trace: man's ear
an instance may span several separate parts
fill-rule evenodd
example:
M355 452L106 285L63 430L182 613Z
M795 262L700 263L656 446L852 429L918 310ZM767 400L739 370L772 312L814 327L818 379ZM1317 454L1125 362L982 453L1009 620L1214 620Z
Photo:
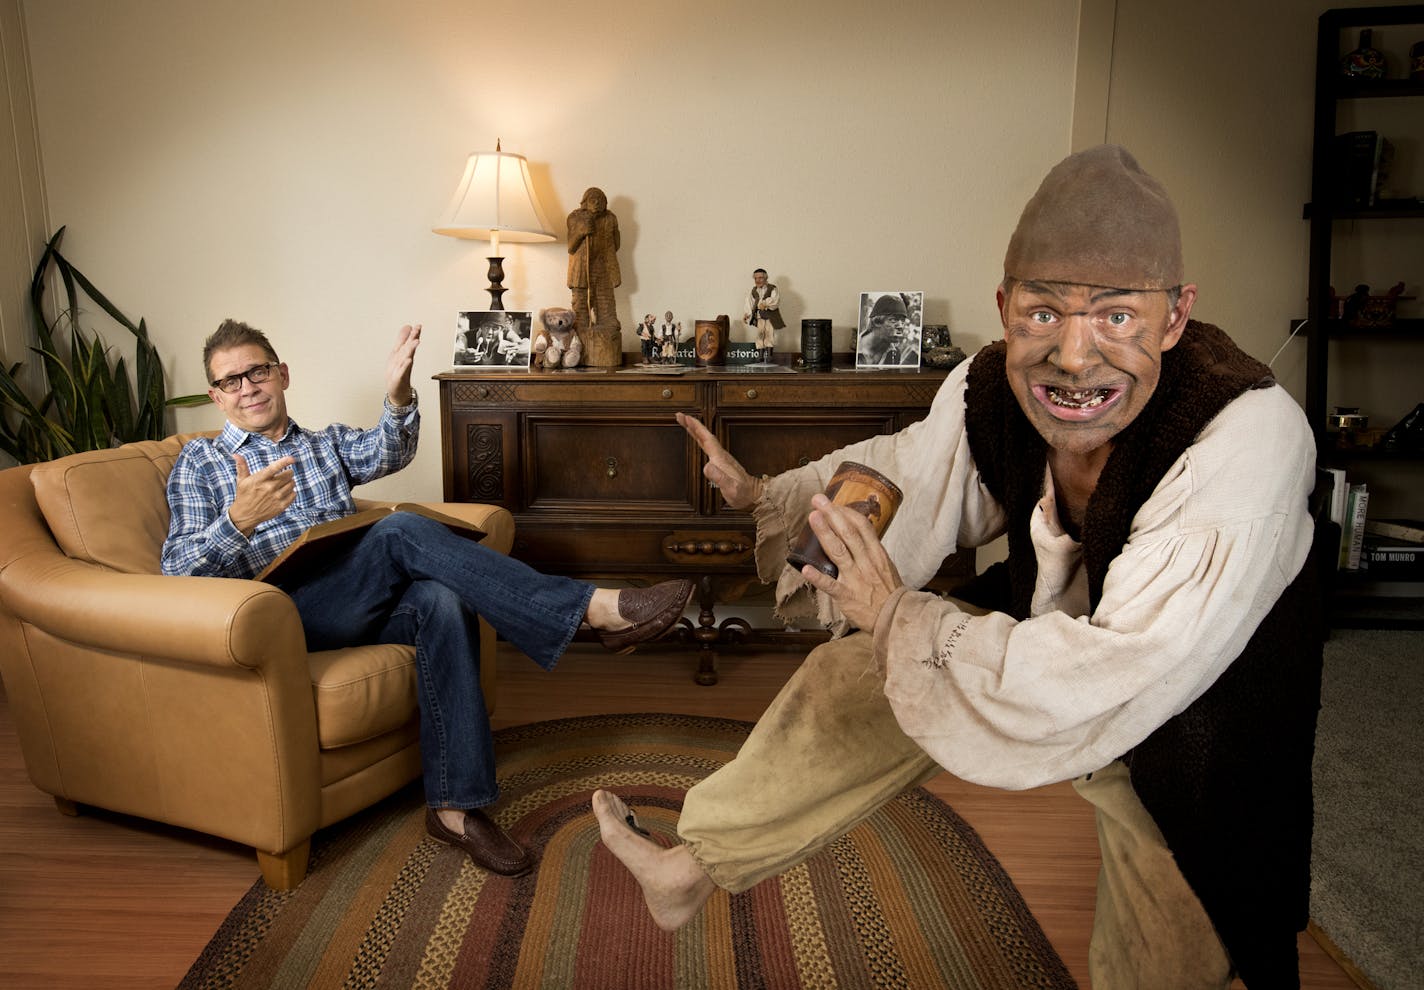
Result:
M1176 306L1169 315L1167 327L1160 349L1164 351L1169 350L1176 345L1185 330L1197 293L1197 286L1193 284L1185 284L1181 288Z
M290 384L290 378L288 366L283 362L279 362L278 369L281 383L281 387L283 391L287 390Z
M1008 300L1001 285L996 291L996 303L1005 332L1005 336L1007 339L1007 321L1005 315L1005 307Z

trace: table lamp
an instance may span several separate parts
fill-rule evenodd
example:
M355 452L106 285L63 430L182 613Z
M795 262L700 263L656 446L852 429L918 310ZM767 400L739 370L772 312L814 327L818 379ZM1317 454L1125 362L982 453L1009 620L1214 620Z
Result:
M433 228L435 233L467 239L489 238L491 245L488 274L492 310L503 310L503 258L500 254L500 242L538 242L555 240L534 190L526 159L521 155L502 152L498 140L495 151L470 154L461 180L449 205Z

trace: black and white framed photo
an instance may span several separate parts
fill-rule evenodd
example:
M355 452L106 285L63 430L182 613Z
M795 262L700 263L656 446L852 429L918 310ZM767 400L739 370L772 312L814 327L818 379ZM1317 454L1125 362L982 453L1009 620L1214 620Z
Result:
M532 313L528 311L483 310L459 312L454 342L453 363L456 367L477 367L483 370L505 369L528 370L531 357Z
M919 368L921 357L923 317L923 291L894 291L890 292L862 292L860 302L856 354L856 368Z

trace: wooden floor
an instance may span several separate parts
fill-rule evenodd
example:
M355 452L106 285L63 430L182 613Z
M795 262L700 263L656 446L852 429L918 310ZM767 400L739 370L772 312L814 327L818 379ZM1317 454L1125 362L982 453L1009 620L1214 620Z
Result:
M251 851L221 840L88 808L77 818L64 817L27 779L8 706L0 694L0 988L175 987L228 912L258 877ZM800 653L746 651L721 657L721 684L701 688L691 680L695 665L686 651L613 658L595 648L576 646L550 675L501 644L500 692L495 727L553 718L603 713L672 712L754 720L795 667ZM944 774L928 786L966 819L1000 860L1080 985L1088 987L1086 962L1098 858L1092 812L1066 783L1013 794L966 784ZM1350 990L1356 984L1305 934L1300 936L1303 988Z

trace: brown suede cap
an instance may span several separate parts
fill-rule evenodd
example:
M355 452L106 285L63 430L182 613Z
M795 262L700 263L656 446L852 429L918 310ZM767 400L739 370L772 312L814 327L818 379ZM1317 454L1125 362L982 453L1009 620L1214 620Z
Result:
M1026 206L1008 246L1004 264L1004 275L1025 281L1056 282L1137 290L1173 289L1184 281L1178 216L1162 185L1146 173L1128 151L1116 145L1101 145L1072 155L1053 167Z

